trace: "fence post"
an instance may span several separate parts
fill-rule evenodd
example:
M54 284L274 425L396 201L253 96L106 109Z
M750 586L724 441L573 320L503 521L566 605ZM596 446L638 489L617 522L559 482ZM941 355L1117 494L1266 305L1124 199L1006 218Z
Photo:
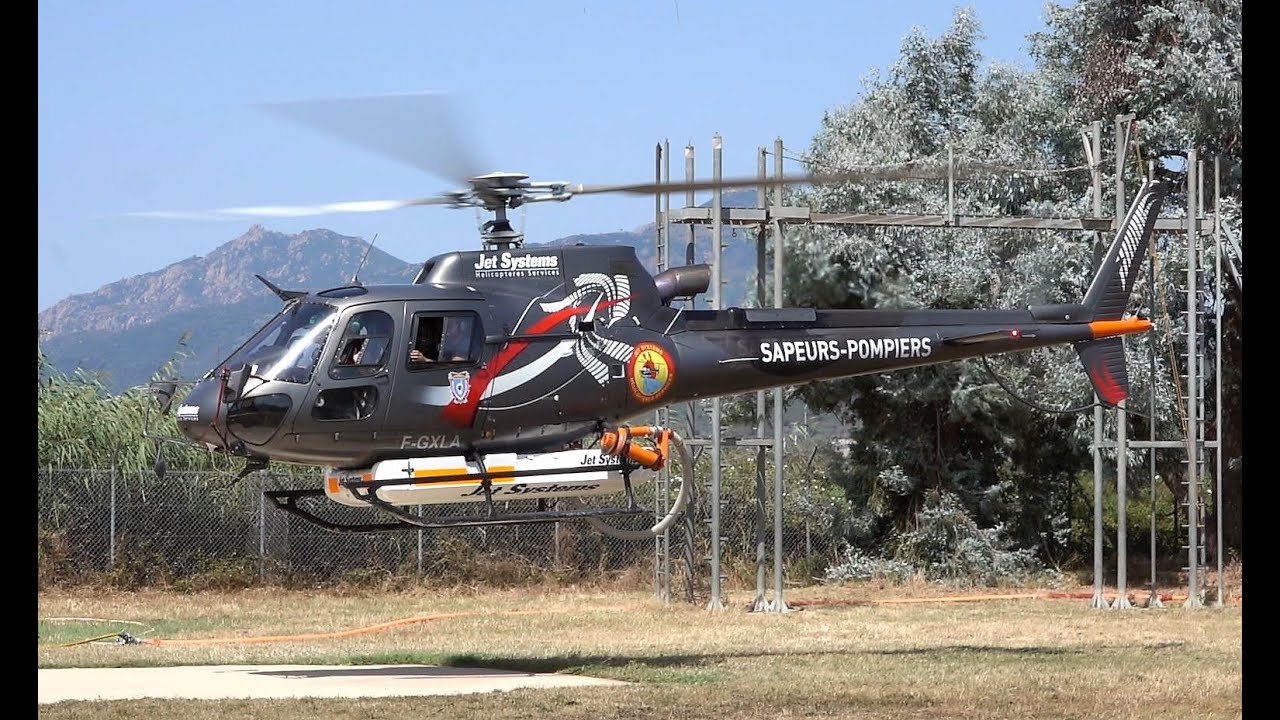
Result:
M109 509L110 513L109 528L109 568L114 569L115 561L115 540L116 518L116 499L117 469L114 464L111 468Z
M259 503L259 540L260 580L265 580L265 567L266 563L265 544L265 479L260 472L259 477L258 499Z

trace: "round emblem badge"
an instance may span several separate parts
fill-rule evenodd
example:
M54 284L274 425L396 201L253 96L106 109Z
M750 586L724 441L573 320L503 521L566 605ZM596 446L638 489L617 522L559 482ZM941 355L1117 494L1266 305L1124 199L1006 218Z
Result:
M643 342L634 347L628 367L629 384L632 394L642 402L652 402L661 397L670 386L674 378L675 366L669 354L662 346L653 343Z

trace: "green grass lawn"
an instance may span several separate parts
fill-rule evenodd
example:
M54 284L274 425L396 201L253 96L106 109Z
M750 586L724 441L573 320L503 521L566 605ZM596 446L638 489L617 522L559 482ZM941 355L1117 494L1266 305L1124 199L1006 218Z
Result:
M582 674L628 681L624 687L531 690L463 696L348 700L194 701L146 700L40 705L40 717L199 720L206 718L395 718L399 717L718 718L803 717L912 718L1229 718L1242 716L1242 608L1234 603L1221 608L1093 610L1081 599L989 599L971 602L934 601L937 589L859 587L806 589L787 596L805 609L782 615L745 612L751 593L735 593L727 610L714 612L683 604L661 607L649 593L569 588L401 593L263 590L197 594L159 592L49 591L39 597L37 663L40 668L253 663L284 664L347 664L419 663ZM122 631L145 642L86 641ZM929 602L870 604L905 597Z

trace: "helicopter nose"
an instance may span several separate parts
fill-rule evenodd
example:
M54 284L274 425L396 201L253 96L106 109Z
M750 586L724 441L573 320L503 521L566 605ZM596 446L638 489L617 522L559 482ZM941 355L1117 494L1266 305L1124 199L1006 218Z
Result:
M179 431L193 442L206 445L212 449L224 450L226 446L225 414L220 401L220 381L207 379L196 384L183 400L176 410L176 420Z

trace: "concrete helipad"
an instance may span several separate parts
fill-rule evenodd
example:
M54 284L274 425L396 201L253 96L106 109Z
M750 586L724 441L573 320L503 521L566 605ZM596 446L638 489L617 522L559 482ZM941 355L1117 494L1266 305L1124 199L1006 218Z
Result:
M571 675L417 665L323 666L288 665L266 666L227 665L144 668L38 669L38 704L71 700L103 700L153 698L188 699L370 697L441 695L507 691L523 688L546 688L625 685L618 681Z

